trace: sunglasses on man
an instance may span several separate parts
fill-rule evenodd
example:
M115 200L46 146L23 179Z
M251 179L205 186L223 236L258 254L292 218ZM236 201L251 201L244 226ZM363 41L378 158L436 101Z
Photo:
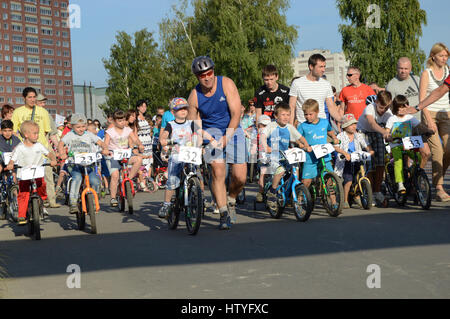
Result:
M208 71L204 73L198 75L198 76L200 79L204 79L204 78L212 76L212 75L214 72L214 70L209 70L211 71Z

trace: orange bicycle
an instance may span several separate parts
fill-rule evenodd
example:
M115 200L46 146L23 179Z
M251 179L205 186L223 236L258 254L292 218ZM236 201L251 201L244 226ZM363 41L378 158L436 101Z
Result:
M81 171L83 177L83 181L79 191L78 210L76 214L77 224L79 230L84 230L86 223L86 215L89 215L91 226L91 234L97 234L97 225L96 216L100 209L99 201L97 192L91 187L89 176L88 168L96 165L97 161L101 160L101 153L80 153L74 155L73 163L68 162L68 165L76 165L84 167ZM71 186L71 181L67 184Z

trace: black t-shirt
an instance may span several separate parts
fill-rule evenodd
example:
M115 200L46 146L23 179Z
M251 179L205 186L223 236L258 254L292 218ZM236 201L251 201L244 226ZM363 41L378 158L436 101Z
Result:
M274 117L273 113L276 105L282 102L289 103L289 88L281 84L278 84L278 88L276 92L271 92L267 89L265 85L262 86L256 91L254 99L256 108L262 108L262 114L267 115L273 119Z

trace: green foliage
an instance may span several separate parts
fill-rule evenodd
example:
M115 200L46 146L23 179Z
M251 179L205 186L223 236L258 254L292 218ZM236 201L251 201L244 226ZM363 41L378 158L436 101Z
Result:
M373 81L383 85L396 75L396 61L401 57L409 57L412 63L414 74L420 74L425 60L425 54L419 47L419 38L422 34L422 24L426 24L426 12L420 8L419 0L336 0L337 6L341 18L350 22L350 25L340 25L339 30L342 36L343 42L342 48L351 65L357 66L361 69L363 80L368 83ZM373 26L375 10L368 9L371 4L379 5L379 26Z
M162 60L152 33L145 29L135 32L134 37L122 31L116 35L116 39L117 43L112 45L109 59L102 60L109 77L108 80L108 87L106 91L107 101L107 106L102 107L105 112L118 109L127 110L135 107L135 103L140 99L147 99L149 102L149 107L155 110L157 106L163 103L167 103L160 93L162 89L162 76L163 78Z
M184 13L188 3L182 1L180 10L174 9L176 18L164 20L160 25L162 44L162 48L166 58L167 73L169 80L167 87L172 88L178 95L187 96L189 92L197 82L190 69L193 58L200 55L209 55L213 60L216 66L216 74L230 77L236 83L243 101L248 100L262 83L261 76L261 69L268 64L275 64L279 70L281 82L289 82L293 73L291 64L294 43L297 37L296 28L288 25L284 14L289 5L289 1L283 0L237 0L231 1L209 0L194 0L192 4L194 11L194 17L188 17Z

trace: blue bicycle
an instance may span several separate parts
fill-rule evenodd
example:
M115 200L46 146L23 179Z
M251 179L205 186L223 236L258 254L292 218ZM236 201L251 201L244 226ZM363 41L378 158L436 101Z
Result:
M306 222L309 218L313 209L312 199L308 189L301 181L298 177L299 169L299 163L305 160L300 158L303 151L297 148L295 148L285 152L280 152L281 158L280 163L285 169L285 174L281 179L280 184L277 188L277 209L271 209L267 204L267 194L272 186L272 178L265 185L263 194L264 201L269 212L272 217L277 219L281 217L288 202L290 200L294 209L294 214L297 220L301 222Z

